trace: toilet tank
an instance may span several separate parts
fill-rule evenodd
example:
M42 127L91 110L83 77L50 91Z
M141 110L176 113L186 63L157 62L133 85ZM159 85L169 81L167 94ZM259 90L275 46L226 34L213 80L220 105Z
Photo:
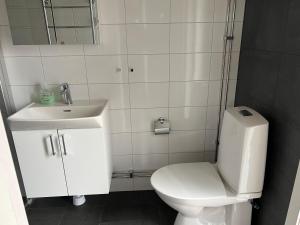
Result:
M247 107L236 107L225 110L221 131L217 165L220 174L225 183L234 190L237 194L256 193L262 192L263 186L267 150L268 128L268 121L257 112Z

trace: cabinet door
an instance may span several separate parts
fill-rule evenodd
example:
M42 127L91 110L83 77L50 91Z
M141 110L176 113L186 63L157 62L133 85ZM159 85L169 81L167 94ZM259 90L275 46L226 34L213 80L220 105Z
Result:
M58 132L63 154L63 159L69 195L96 194L103 194L109 192L110 180L111 175L109 169L110 158L103 142L104 140L104 136L103 129L98 128L94 129L81 129L59 130Z
M36 197L63 196L68 195L63 166L61 154L59 150L57 131L55 130L38 130L34 131L14 131L12 132L22 176L26 192L27 198Z

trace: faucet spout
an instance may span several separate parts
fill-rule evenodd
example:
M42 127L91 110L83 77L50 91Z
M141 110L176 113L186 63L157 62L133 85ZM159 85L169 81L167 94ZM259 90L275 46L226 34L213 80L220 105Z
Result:
M69 105L73 104L73 102L71 94L70 88L68 83L64 83L60 85L61 93L65 104Z

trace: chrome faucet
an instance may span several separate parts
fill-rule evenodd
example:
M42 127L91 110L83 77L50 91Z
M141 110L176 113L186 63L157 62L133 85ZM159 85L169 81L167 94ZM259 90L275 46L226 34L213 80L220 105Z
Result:
M64 103L69 105L73 104L73 100L72 100L70 88L68 83L64 83L60 85L60 88L61 92L60 92L62 95L64 102Z

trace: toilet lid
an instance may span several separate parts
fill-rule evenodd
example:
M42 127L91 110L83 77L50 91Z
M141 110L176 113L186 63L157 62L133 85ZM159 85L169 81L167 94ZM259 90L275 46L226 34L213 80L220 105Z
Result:
M225 188L221 179L213 165L205 162L199 163L187 163L170 165L162 168L158 170L152 175L151 179L151 183L154 188L158 191L164 194L175 198L184 199L205 199L218 198L226 196Z

